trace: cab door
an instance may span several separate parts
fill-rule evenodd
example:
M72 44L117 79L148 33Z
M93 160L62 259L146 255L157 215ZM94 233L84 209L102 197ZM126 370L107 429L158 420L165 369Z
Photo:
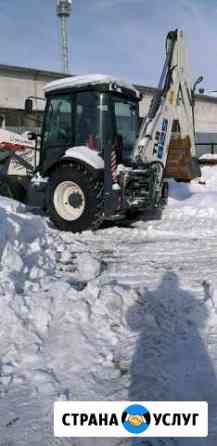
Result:
M72 97L69 93L51 97L48 100L45 112L45 117L42 138L40 160L40 165L43 166L43 170L47 168L45 166L50 165L55 162L58 158L62 156L66 149L73 145L72 116Z
M139 124L139 113L138 102L129 99L116 96L112 96L112 105L114 124L116 141L117 149L117 154L118 164L120 163L126 165L130 164L133 160L133 155L134 147L138 132Z

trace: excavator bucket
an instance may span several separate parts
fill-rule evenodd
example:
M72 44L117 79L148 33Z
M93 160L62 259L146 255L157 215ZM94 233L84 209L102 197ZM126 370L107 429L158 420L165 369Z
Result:
M189 135L183 138L179 137L172 137L169 146L168 155L164 174L166 178L172 177L178 180L183 181L190 181L200 175L200 172L198 164L192 157L192 153L191 142Z

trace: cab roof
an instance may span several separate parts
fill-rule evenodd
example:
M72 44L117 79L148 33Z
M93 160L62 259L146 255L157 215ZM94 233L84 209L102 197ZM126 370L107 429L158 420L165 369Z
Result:
M140 93L134 86L127 82L122 80L119 80L113 77L108 75L94 74L95 75L77 76L69 77L54 81L48 83L45 87L45 93L50 93L59 90L65 90L89 87L89 86L106 85L109 89L113 91L122 92L122 90L128 90L132 94L138 98L140 98Z

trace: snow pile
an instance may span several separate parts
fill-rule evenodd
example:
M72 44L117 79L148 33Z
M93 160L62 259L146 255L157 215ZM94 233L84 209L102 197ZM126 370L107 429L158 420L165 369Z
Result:
M0 428L2 444L13 446L59 445L70 446L134 446L216 446L217 440L216 420L217 412L217 311L216 306L217 272L216 263L217 239L217 168L205 167L203 173L207 180L206 186L195 182L190 185L171 182L169 204L162 216L155 212L132 224L112 225L95 233L88 231L81 234L62 233L50 228L42 217L31 215L24 206L5 199L0 199L1 229L0 235L1 267L0 276L1 280L0 375ZM61 400L207 400L209 404L210 435L208 439L156 439L152 440L104 439L54 439L52 427L52 411L54 401Z
M208 160L206 161L217 161L217 154L206 153L202 155L201 155L199 159L204 161Z
M28 288L28 284L39 281L40 278L45 276L47 272L54 268L54 263L51 257L47 254L48 242L46 223L42 221L41 217L31 215L23 205L9 199L1 197L0 208L0 244L1 266L0 274L1 280L1 286L3 286L7 277L12 287L17 288L21 291L23 285Z

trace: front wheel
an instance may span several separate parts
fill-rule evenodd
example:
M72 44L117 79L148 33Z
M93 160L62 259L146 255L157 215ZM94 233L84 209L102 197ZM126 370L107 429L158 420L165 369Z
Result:
M74 165L63 165L56 169L49 179L47 199L48 211L50 217L54 224L60 229L65 231L80 232L89 229L97 229L100 225L103 219L103 184L101 179L97 175L94 175L82 166Z

